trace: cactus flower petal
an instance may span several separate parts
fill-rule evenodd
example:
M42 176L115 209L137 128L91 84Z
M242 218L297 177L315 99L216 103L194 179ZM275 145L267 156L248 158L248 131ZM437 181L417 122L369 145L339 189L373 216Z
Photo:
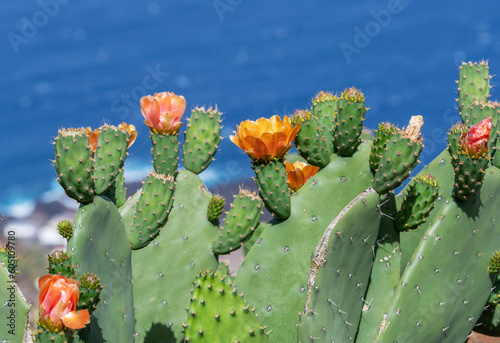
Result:
M140 101L141 111L145 119L144 123L149 127L152 133L161 134L177 134L182 123L180 120L186 108L186 101L184 97L176 95L172 92L164 92L160 93L156 93L152 96L150 95L142 97Z
M90 321L90 315L88 311L89 310L81 310L79 311L74 311L70 312L61 318L62 321L65 326L71 329L75 330L84 328Z
M286 168L288 186L294 193L299 189L305 184L307 180L316 174L320 167L313 166L303 162L299 161L294 162L293 164L285 161L284 163Z
M128 146L129 147L133 144L137 136L137 131L134 125L130 124L126 124L124 121L123 123L119 124L118 129L120 130L127 131L130 135Z
M488 143L492 126L491 120L490 116L477 124L470 127L469 131L462 134L459 141L463 152L468 156L472 158L478 158L484 156L488 151Z
M291 148L294 139L300 129L300 122L294 127L291 120L286 115L283 120L279 116L275 115L269 119L265 118L260 118L255 121L247 120L237 125L237 131L234 131L235 135L230 136L231 141L244 151L254 160L258 160L269 161L275 158L280 158L284 156L287 151Z

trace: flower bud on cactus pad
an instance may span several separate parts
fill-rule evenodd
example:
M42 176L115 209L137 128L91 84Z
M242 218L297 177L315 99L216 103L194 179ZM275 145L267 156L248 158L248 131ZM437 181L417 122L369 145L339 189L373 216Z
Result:
M225 198L220 195L213 195L208 204L207 214L207 218L209 221L213 221L220 217L222 213L225 203Z
M489 266L488 267L488 273L491 274L496 274L500 273L500 251L498 251L491 257Z
M72 237L73 233L73 224L68 220L60 220L62 221L58 222L57 227L59 233L62 237L67 239L68 240Z
M302 124L300 130L295 138L294 142L300 154L309 164L320 167L326 166L330 161L330 156L333 152L332 138L332 133L325 129L317 116L313 116L309 110L296 110L292 118L293 122Z
M361 142L360 138L363 128L363 122L367 109L365 106L365 98L363 93L359 90L353 87L344 90L337 103L338 105L338 111L336 119L337 126L333 143L335 148L338 153L344 156L349 156L353 154Z
M391 138L392 134L396 133L397 129L393 124L389 123L380 123L379 128L376 132L376 136L373 140L372 151L370 155L370 166L374 172L378 169L378 165L386 146L388 140Z
M67 253L61 250L55 250L49 255L48 260L49 264L48 268L48 272L51 274L61 275L70 278L74 278L76 274L75 268L76 267L72 266L70 258Z
M470 115L470 105L476 101L486 103L490 95L490 87L489 82L491 78L488 65L486 61L482 61L478 63L463 63L459 68L459 80L457 81L458 89L458 103L459 111L461 115L463 123L468 126L472 125Z
M80 286L79 290L80 294L79 300L77 306L77 310L86 309L88 310L90 314L94 311L96 307L100 300L99 296L102 288L100 284L99 278L92 273L85 273L80 279Z

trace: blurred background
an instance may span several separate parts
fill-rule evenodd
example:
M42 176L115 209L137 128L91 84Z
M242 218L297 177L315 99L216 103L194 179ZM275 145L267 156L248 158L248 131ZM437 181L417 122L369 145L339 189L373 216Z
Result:
M75 202L65 197L55 178L55 172L50 161L53 157L53 139L61 128L90 126L94 129L105 123L116 125L124 121L137 127L139 135L126 162L126 178L129 183L137 182L151 170L150 139L139 108L139 97L161 91L172 91L186 97L188 110L195 106L217 106L223 113L223 141L215 162L201 175L210 189L233 187L252 176L248 157L227 139L240 121L278 114L282 116L310 106L313 95L321 90L338 92L353 85L365 92L368 110L365 127L375 129L380 121L390 121L404 127L412 115L424 115L423 133L425 148L421 158L423 164L430 162L445 146L446 131L460 119L456 108L458 65L463 61L488 59L492 75L500 73L500 4L496 1L371 0L366 1L224 0L114 1L24 0L0 2L0 88L1 123L0 146L0 232L15 231L20 257L21 279L32 286L47 264L42 256L65 242L56 233L56 223L61 219L71 219L77 206ZM491 99L500 98L494 87Z

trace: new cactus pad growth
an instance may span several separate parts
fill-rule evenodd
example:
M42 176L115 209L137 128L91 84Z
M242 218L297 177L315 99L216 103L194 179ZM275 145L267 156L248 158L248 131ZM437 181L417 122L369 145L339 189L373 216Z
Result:
M319 116L323 114L323 112L318 110L317 115L313 116L309 110L297 110L292 117L294 122L301 125L300 130L297 134L294 142L301 155L310 164L319 167L325 167L330 161L330 156L333 152L332 139L333 141L332 133L320 122Z
M251 236L258 226L261 216L263 208L263 204L261 199L256 194L244 189L240 189L239 193L235 195L230 209L226 214L223 225L220 228L213 245L213 250L215 254L220 255L229 253L240 248L247 239Z
M60 220L62 221L58 222L57 227L58 232L62 237L67 239L68 240L72 237L73 231L73 226L70 220Z
M74 278L76 275L75 267L71 264L71 260L67 253L61 250L56 250L50 254L48 258L48 274L54 274L61 275L70 278Z
M373 187L380 194L384 194L396 188L402 184L405 179L409 177L411 170L417 165L419 157L423 147L421 135L421 129L423 125L423 120L422 116L412 116L409 124L407 128L393 132L387 142L374 175Z
M207 109L203 107L193 109L186 128L183 150L183 164L186 169L198 174L207 168L213 160L221 139L220 134L221 113L216 109L211 107Z
M208 204L207 213L207 218L209 221L213 221L217 220L220 216L222 214L225 203L225 198L219 195L213 195Z
M413 180L408 187L401 205L401 210L397 212L395 219L395 223L398 230L411 230L417 228L420 224L424 222L433 208L439 194L439 183L431 174L426 174L424 175L420 175L413 179Z
M367 109L365 106L365 98L363 93L354 87L352 87L345 90L342 93L337 103L338 111L336 118L337 126L335 132L333 144L338 153L344 156L351 156L361 142L360 138L363 127L363 122Z

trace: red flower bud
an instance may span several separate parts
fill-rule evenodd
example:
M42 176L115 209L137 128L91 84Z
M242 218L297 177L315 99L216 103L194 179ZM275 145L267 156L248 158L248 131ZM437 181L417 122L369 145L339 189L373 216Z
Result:
M488 143L492 126L490 117L486 118L477 124L470 127L469 131L462 134L459 141L461 146L462 152L468 156L472 158L478 158L484 156L488 151Z

